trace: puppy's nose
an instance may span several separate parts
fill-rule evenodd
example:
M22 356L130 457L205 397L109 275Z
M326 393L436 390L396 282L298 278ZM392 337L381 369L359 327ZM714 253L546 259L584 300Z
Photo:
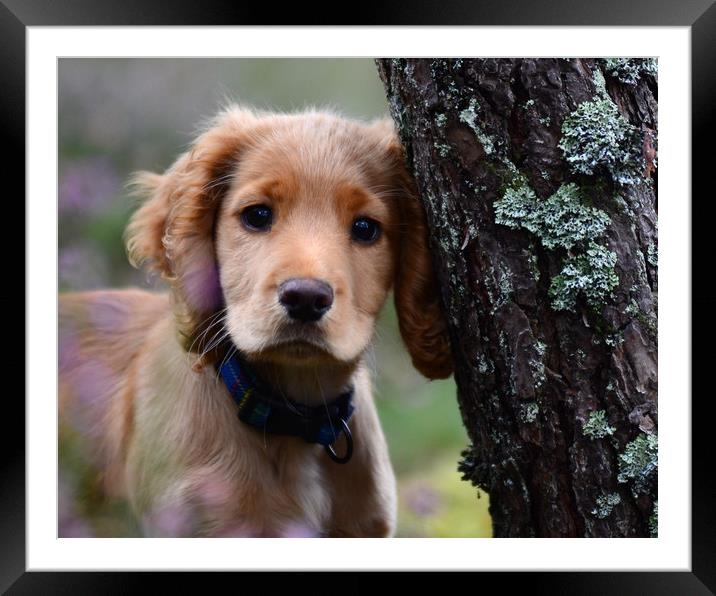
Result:
M304 322L314 322L318 320L331 308L333 301L333 291L330 285L322 281L311 278L295 278L284 281L279 287L278 292L279 302L284 306L289 316L293 319Z

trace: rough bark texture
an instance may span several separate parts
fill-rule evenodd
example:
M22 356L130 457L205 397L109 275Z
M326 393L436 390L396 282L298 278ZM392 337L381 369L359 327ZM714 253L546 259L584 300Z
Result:
M459 466L466 478L489 493L494 536L583 536L600 537L644 536L655 535L657 398L657 220L656 177L657 81L653 61L574 59L381 59L376 62L427 215L434 260L451 337L460 410L472 443ZM604 141L617 130L625 133L611 143ZM573 144L560 149L570 130Z

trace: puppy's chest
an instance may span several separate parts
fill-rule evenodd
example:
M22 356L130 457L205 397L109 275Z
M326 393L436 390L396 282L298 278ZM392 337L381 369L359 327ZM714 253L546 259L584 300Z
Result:
M331 516L331 480L325 470L326 456L321 445L308 443L298 437L263 433L238 419L235 406L223 387L218 392L215 379L189 375L184 380L168 377L163 384L160 378L154 385L164 388L160 393L148 391L140 393L135 417L136 422L127 461L127 471L130 497L140 515L169 504L191 512L189 528L181 527L181 535L246 536L317 535L327 530ZM159 528L155 533L161 535L167 533Z
M228 498L212 507L212 502L205 503L203 516L208 522L205 527L208 535L288 536L305 537L320 535L328 530L332 507L331 494L326 476L318 458L323 455L319 446L284 440L273 440L274 444L253 455L250 467L236 466L223 481L230 487Z

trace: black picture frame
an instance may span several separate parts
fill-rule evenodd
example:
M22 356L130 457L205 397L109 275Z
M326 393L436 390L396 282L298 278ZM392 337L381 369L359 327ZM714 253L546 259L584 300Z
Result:
M692 345L693 396L668 396L686 401L692 397L692 572L596 572L488 574L474 584L484 591L486 579L498 582L501 590L528 587L531 593L604 594L716 594L716 491L710 464L711 392L695 383L708 370L716 351L710 339L710 314L716 306L716 295L709 289L710 277L699 273L712 270L707 243L713 235L711 220L702 212L713 200L713 191L707 192L712 165L713 107L716 103L715 61L716 10L712 0L688 0L679 2L634 0L613 0L598 2L488 0L480 2L415 0L403 4L365 3L351 5L311 3L280 8L209 0L201 2L154 2L135 0L114 3L86 0L1 0L0 5L0 32L3 74L0 96L2 127L7 147L17 148L4 157L6 172L22 172L25 153L25 48L27 26L138 25L320 25L452 25L679 26L691 28L692 87L692 195L703 199L692 203L699 208L699 217L692 217L692 318L701 310L705 324L694 325ZM3 432L1 511L0 589L10 594L39 593L117 593L148 586L148 573L25 572L25 477L24 404L18 399L4 399L5 428L13 428L18 434ZM298 579L343 591L356 592L372 578L356 573L351 581L317 579L311 574L285 574L271 579L271 592L295 588ZM195 573L164 574L160 578L162 589L206 587L206 580ZM19 193L24 193L24 177L14 176L20 183ZM688 207L684 197L663 200L680 200ZM15 273L8 263L10 277Z

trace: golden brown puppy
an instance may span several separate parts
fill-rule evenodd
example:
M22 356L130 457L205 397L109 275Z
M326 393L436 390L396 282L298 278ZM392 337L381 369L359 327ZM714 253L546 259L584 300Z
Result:
M379 311L393 285L401 332L416 367L429 379L449 376L452 363L427 249L424 217L405 166L401 147L389 120L366 124L327 113L267 114L233 106L223 111L164 175L141 173L136 181L146 199L127 227L127 244L131 261L159 272L171 287L168 295L128 289L62 295L60 302L60 432L92 443L93 464L103 471L104 490L129 500L144 535L265 536L391 536L395 529L397 487L371 395L371 382L364 362ZM342 395L350 394L353 416L345 416L354 452L348 463L338 463L350 445L338 416L323 421L333 432L335 458L329 457L325 444L253 425L237 418L236 386L222 378L221 366L237 355L252 374L292 411L303 406L320 413Z

